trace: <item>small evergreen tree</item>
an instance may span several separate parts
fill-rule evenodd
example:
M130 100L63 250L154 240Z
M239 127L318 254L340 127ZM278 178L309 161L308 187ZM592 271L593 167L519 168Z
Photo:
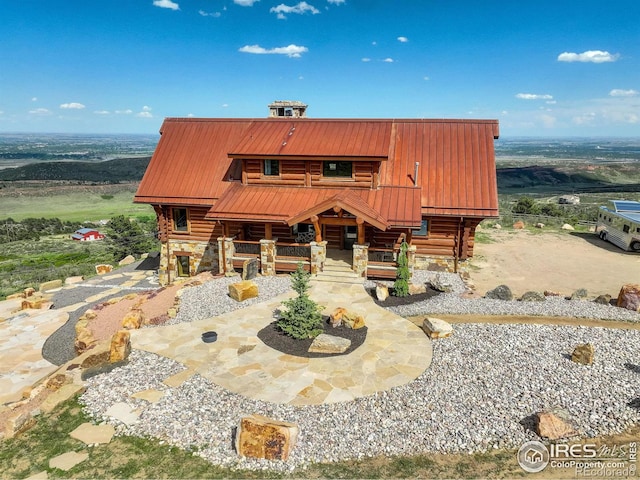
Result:
M282 313L281 317L277 322L277 326L288 335L296 339L300 339L313 338L322 333L322 318L321 311L324 308L309 298L308 294L310 274L304 271L302 264L299 263L295 272L291 274L292 288L299 296L283 302L283 305L287 308Z
M408 245L404 240L400 246L400 250L397 261L398 264L396 274L396 279L393 288L393 295L399 297L405 297L409 295L409 286L408 282L410 277L410 272L408 266L408 260L407 255Z

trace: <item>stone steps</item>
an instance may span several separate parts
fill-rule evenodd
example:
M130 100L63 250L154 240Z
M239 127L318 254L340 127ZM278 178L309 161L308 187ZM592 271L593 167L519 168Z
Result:
M326 258L323 271L312 277L313 280L321 282L326 282L352 284L360 284L364 283L364 278L360 277L352 271L351 265L345 261Z

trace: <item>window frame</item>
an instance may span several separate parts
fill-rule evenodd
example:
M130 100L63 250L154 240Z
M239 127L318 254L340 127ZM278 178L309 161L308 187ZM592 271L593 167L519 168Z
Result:
M280 160L276 159L264 159L262 163L262 175L268 177L280 177ZM276 167L277 173L272 173L274 163ZM266 167L269 163L269 168ZM269 170L269 173L266 171Z
M429 219L424 219L424 217L421 221L421 228L413 231L411 236L428 237L429 235L430 222Z
M190 255L176 255L176 273L178 277L191 277L190 268ZM186 273L184 270L185 266L183 263L183 259L186 259Z
M322 177L326 179L337 180L341 181L354 179L354 174L353 161L330 161L324 160L322 167ZM333 175L326 173L332 170L327 166L331 164L336 164L336 168L335 171L339 173L340 169L339 164L348 164L350 167L350 175Z
M172 221L171 219L172 232L178 234L190 234L190 220L189 209L186 207L173 207L171 211ZM184 228L180 227L179 229L177 222L178 218L175 211L184 210L185 214L185 224Z

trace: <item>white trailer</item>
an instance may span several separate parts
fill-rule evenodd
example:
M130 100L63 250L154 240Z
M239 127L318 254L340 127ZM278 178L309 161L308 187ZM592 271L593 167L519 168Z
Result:
M596 232L602 239L610 242L626 251L640 252L640 202L632 201L613 200L608 202L608 206L600 206L599 211Z

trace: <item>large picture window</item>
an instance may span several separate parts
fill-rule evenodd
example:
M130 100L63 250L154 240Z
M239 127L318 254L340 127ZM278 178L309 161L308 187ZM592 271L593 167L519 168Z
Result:
M173 208L172 214L173 218L173 231L178 232L189 232L188 217L188 213L186 208Z
M279 174L279 161L277 160L265 160L264 163L264 175L271 176L278 176Z
M342 177L351 178L353 170L352 162L342 161L323 161L323 176L328 177Z

